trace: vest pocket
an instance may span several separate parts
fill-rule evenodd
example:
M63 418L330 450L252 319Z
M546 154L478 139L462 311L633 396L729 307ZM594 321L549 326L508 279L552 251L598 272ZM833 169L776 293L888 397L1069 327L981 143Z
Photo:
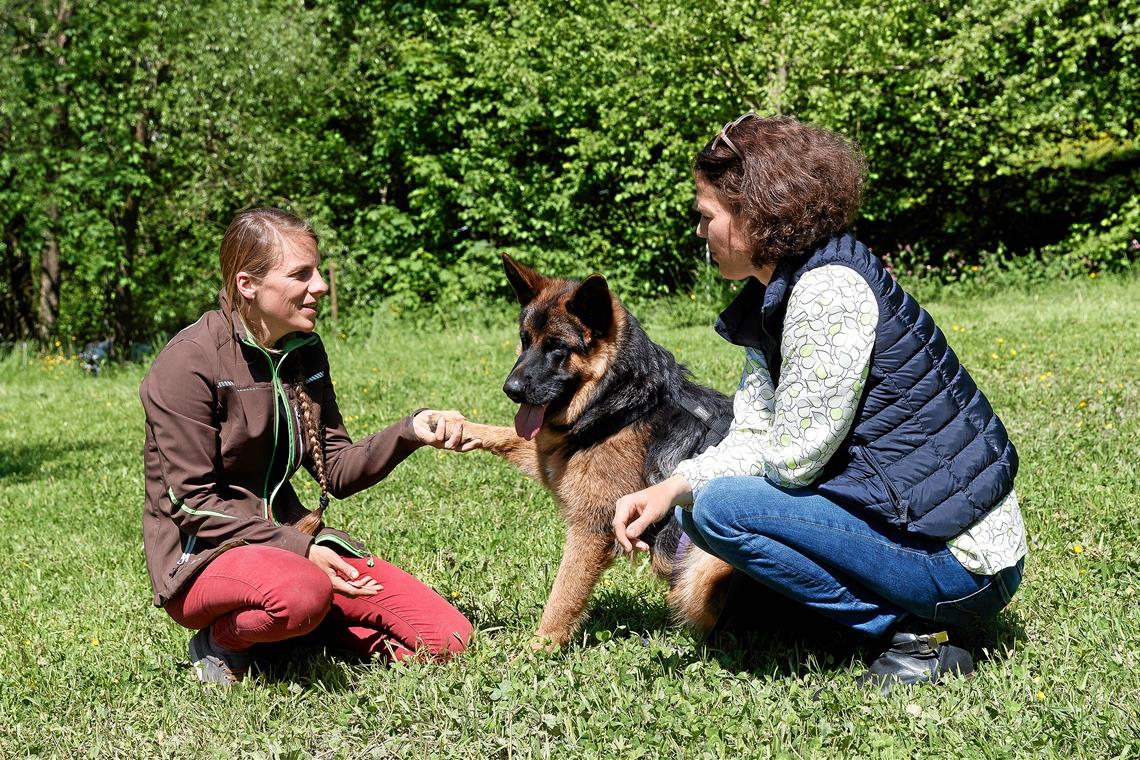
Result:
M895 487L885 470L870 451L863 447L861 450L865 459L875 472L885 489L895 516L890 522L900 527L905 527L909 522L909 505L907 501Z

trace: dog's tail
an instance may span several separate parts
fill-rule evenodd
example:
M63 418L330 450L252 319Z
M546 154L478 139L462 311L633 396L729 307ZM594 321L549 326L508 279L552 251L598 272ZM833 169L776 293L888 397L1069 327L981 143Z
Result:
M651 527L642 538L651 544L651 567L658 576L669 582L668 605L677 624L688 626L703 634L710 632L720 616L727 597L733 570L728 564L695 546L682 531L680 523L671 516Z
M688 546L682 546L674 560L674 570L671 575L672 582L668 597L668 604L676 623L692 627L704 635L712 630L721 614L728 594L733 568L722 560L702 550L688 541Z

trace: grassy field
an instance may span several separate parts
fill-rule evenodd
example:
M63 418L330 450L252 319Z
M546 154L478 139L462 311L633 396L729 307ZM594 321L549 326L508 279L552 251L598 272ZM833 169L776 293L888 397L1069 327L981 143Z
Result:
M282 664L227 692L194 683L184 649L189 634L151 606L140 538L142 415L136 390L145 368L133 365L86 378L71 360L9 356L0 370L0 757L766 757L1139 757L1140 737L1140 280L1062 282L1034 293L946 299L928 305L1010 428L1022 458L1018 487L1031 539L1026 578L1014 604L977 637L977 677L885 697L855 687L860 653L805 643L772 620L773 635L715 652L667 623L662 590L643 563L620 563L603 578L582 635L562 653L536 657L525 650L558 562L563 531L549 496L505 464L483 455L419 451L376 488L333 506L329 520L365 539L373 549L434 585L476 623L478 634L468 654L448 664L349 665L319 653ZM480 420L508 424L514 410L499 389L513 359L514 328L509 320L488 317L491 327L425 332L383 321L349 341L329 340L337 389L351 431L364 435L420 405L455 407ZM662 312L647 321L650 334L677 354L702 381L730 391L738 374L739 355L704 326L679 327Z

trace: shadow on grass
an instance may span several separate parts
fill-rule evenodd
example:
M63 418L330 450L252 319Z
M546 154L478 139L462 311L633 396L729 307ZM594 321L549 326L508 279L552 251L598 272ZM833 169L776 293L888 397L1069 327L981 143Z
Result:
M766 673L770 675L800 677L813 670L832 669L857 659L867 665L883 652L883 641L868 639L776 594L737 572L725 613L706 642L709 652L726 668ZM951 641L969 651L976 662L999 662L1007 658L1017 645L1027 638L1016 611L1005 611L978 629L950 629Z
M740 573L735 573L725 609L713 631L688 652L678 649L668 658L676 667L708 656L714 658L727 670L760 674L776 678L802 678L809 673L839 669L856 660L868 664L882 652L882 642L870 640L764 587ZM661 601L651 601L611 591L594 606L585 630L592 641L602 632L612 632L616 636L637 636L639 631L659 630L670 625L669 611ZM951 631L952 640L970 651L976 662L1001 662L1027 637L1016 611L1004 611L979 629Z
M640 632L664 629L671 624L669 611L664 601L664 596L658 588L655 593L645 596L613 589L607 589L598 595L591 607L583 629L587 641L594 642L610 633L616 637L639 636Z
M252 672L261 680L268 683L296 685L305 688L319 684L324 689L331 692L351 691L357 688L353 682L352 669L364 667L388 667L389 663L383 659L370 659L355 653L332 649L324 642L312 637L302 637L278 643L257 645L252 651Z
M33 482L41 478L44 465L66 457L76 452L96 450L110 445L105 441L86 439L74 439L66 441L55 441L48 443L17 444L0 447L0 480L5 480L11 483L18 482Z

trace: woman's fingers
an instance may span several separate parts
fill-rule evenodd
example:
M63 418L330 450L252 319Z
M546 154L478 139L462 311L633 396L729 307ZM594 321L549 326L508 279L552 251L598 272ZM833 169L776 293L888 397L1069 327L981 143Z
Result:
M638 494L630 494L619 499L615 506L615 514L612 524L616 538L626 554L630 554L634 550L632 541L637 539L640 534L632 531L632 523L640 507L635 498Z
M462 442L463 436L463 425L461 421L453 421L452 431L445 444L445 448L452 449L457 449Z
M382 590L382 586L374 581L363 586L359 586L338 576L332 576L332 584L334 592L350 597L373 596L377 594Z

